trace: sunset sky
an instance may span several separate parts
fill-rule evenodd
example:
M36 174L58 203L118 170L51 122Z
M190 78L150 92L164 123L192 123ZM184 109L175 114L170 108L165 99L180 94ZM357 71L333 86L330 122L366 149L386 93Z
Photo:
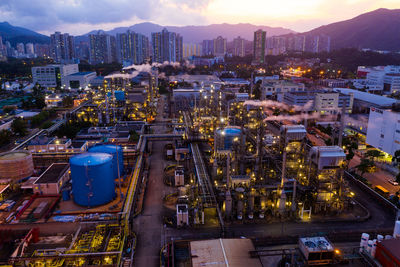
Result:
M126 26L145 21L157 23L163 25L206 25L214 23L249 23L261 25L286 27L299 32L309 30L316 27L333 22L351 18L360 14L380 8L400 8L399 0L99 0L0 0L0 20L9 22L14 25L25 27L47 34L51 33L57 30L77 35L86 33L95 29L109 30L119 26Z

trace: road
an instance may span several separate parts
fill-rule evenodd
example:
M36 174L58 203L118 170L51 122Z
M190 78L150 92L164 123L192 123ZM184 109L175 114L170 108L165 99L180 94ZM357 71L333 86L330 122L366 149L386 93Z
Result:
M391 179L395 179L395 177L390 173L381 169L377 168L377 171L373 173L365 173L363 176L370 181L373 186L379 185L383 187L388 190L391 194L393 194L400 190L400 186L395 186L389 183L388 180ZM350 168L354 168L358 165L360 164L360 157L356 154L352 160L351 161L349 166Z
M147 185L143 209L142 213L134 221L134 231L137 233L138 243L134 259L134 266L145 266L149 267L154 266L159 266L159 259L160 250L166 241L165 236L167 232L162 220L162 215L164 211L163 201L163 197L168 194L174 192L174 188L165 186L163 182L163 170L166 164L164 160L163 150L164 145L168 142L153 142L152 153L150 157L151 164L148 183ZM162 117L164 102L163 96L158 103L158 116L156 117L156 121L160 120ZM165 133L165 126L153 127L155 133Z

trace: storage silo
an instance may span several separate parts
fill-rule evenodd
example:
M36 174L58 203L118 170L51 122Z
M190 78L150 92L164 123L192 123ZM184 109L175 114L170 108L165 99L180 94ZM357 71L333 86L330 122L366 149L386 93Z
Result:
M112 155L113 157L113 163L112 165L114 177L115 179L122 175L124 170L123 157L123 150L121 146L112 145L108 144L102 144L91 147L88 151L91 152L102 153L106 153ZM119 171L119 175L118 177L118 173Z
M34 168L32 156L30 152L23 150L18 151L14 151L2 153L0 155L0 179L11 179L15 182L28 177L32 175L34 171Z
M84 153L70 158L70 162L73 196L74 200L78 205L92 207L108 203L115 197L115 185L112 167L112 155L104 153Z

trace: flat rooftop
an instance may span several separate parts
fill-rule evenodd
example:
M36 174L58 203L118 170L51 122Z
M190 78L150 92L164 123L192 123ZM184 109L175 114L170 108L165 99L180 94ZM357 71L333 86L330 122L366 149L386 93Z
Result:
M85 145L86 142L87 144L87 141L83 140L75 140L71 142L71 147L74 148L80 148Z
M41 135L37 137L36 137L30 141L29 140L28 146L31 145L47 145L51 143L51 142L56 139L53 137L49 137Z
M191 241L190 246L192 262L192 266L196 267L205 266L223 267L227 266L234 267L241 267L246 266L251 267L261 267L261 261L257 258L251 258L249 252L255 250L253 243L250 239L215 239L213 240Z
M69 164L67 163L54 163L40 176L38 180L36 180L35 184L51 183L55 183L59 181L61 177L69 168Z
M75 73L68 76L83 76L94 73L96 72L79 72Z
M399 101L398 100L391 98L383 96L373 94L352 89L344 88L334 88L334 91L337 91L347 95L351 93L353 93L355 99L370 103L371 103L382 106L390 106L395 103Z

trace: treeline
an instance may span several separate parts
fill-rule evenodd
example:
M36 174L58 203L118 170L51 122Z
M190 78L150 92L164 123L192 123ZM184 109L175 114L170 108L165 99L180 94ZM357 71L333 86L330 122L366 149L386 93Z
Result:
M116 71L120 71L122 68L122 64L116 62L110 63L105 63L93 65L91 65L87 62L85 61L81 61L79 65L79 70L83 72L93 72L95 71L98 76L105 76L111 73Z
M53 63L53 60L49 59L40 58L32 59L23 59L9 58L8 60L4 62L0 62L0 77L4 79L14 79L18 77L30 77L31 75L31 68L35 66L41 66Z

